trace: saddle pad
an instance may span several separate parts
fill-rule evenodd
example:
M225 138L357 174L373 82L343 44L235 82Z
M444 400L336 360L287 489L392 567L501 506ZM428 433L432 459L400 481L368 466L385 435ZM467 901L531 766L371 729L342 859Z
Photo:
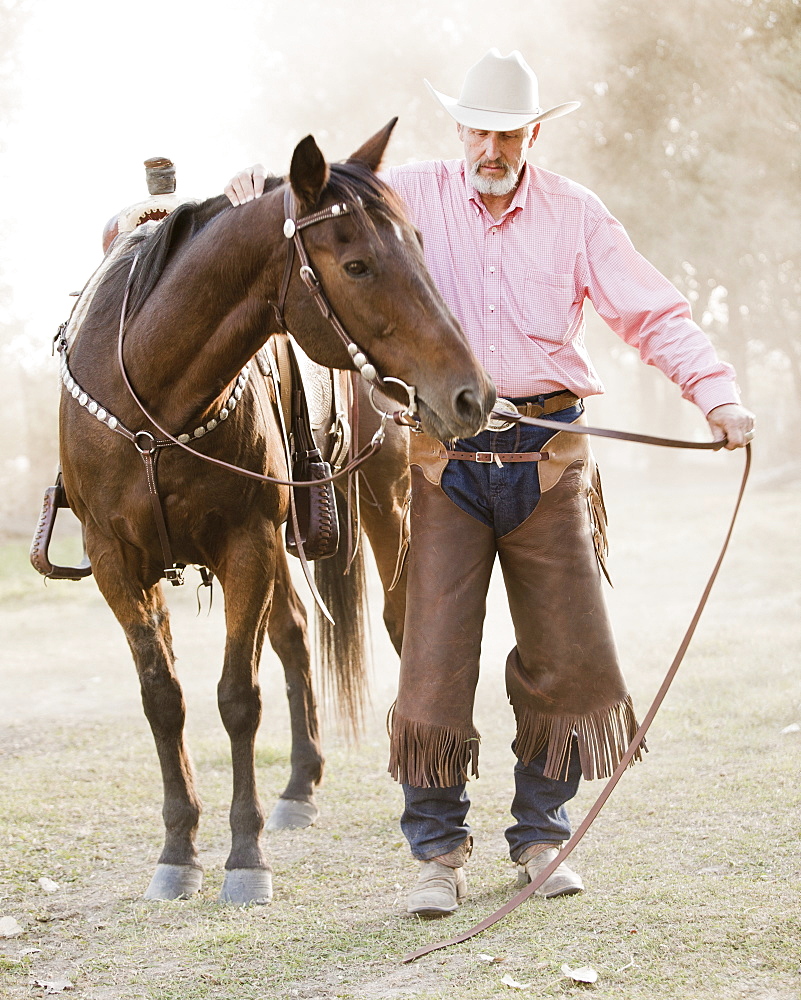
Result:
M311 425L313 430L326 430L330 427L334 417L333 406L333 396L332 371L318 364L308 357L293 337L292 343L300 370L308 408Z
M110 248L98 267L89 279L80 294L71 312L65 333L68 349L71 347L87 314L97 290L112 264L125 252L134 237L133 232L124 232L119 235ZM137 241L141 238L140 234L150 232L159 222L148 222L143 224L135 231Z

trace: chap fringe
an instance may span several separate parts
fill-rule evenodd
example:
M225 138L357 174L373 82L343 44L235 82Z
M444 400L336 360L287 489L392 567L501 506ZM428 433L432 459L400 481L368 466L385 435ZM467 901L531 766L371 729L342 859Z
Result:
M516 754L525 765L537 756L547 743L548 749L544 777L565 781L570 761L573 733L576 734L582 773L585 779L609 778L614 772L639 728L634 712L631 698L628 694L624 699L611 707L581 716L551 716L526 708L514 708L517 721ZM629 765L641 760L647 749L644 739L637 749Z
M388 721L391 734L389 772L395 780L417 787L449 787L463 783L469 776L478 777L478 754L480 739L478 731L473 726L462 729L418 723L397 715L392 707Z

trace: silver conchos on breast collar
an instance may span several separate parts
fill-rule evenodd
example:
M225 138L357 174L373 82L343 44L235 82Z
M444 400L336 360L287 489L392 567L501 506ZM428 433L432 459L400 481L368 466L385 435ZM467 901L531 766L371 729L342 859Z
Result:
M283 233L289 243L282 282L277 302L273 306L277 321L283 330L289 331L283 313L294 262L294 253L296 249L301 263L299 274L309 292L314 298L322 314L330 324L346 348L353 361L355 367L370 385L369 399L375 411L385 419L393 419L396 423L418 426L416 390L401 379L391 376L381 377L366 355L350 337L334 312L314 271L302 240L301 231L314 224L348 214L350 209L347 203L338 203L298 219L296 215L296 200L290 188L286 188L284 196L285 219ZM389 382L400 385L407 392L408 404L403 410L390 414L376 403L373 392L377 389L384 390Z
M72 376L69 368L67 346L65 335L66 324L62 324L57 337L57 349L61 355L60 366L60 378L66 390L76 402L99 421L118 433L135 442L142 436L153 438L155 446L164 447L174 444L172 440L155 439L148 431L132 432L111 412L87 393ZM250 376L251 366L250 361L240 372L234 384L229 397L216 415L190 432L178 435L176 440L182 444L201 438L225 421L238 404Z

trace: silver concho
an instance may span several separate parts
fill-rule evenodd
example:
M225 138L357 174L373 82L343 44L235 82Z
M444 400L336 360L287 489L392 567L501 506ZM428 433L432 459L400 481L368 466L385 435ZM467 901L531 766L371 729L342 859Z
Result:
M487 426L487 429L494 432L504 431L509 429L514 426L514 421L508 421L496 416L492 416ZM498 396L494 405L493 410L498 411L507 412L515 414L519 412L515 404L508 400Z

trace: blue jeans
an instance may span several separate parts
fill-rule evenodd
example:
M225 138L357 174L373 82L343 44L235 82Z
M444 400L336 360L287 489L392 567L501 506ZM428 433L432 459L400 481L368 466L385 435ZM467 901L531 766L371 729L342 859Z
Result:
M505 831L511 858L515 862L526 846L532 843L558 843L567 840L572 832L565 805L578 791L581 769L574 740L567 780L561 781L543 777L547 747L526 766L518 760L514 769L515 791L511 809L516 822ZM401 818L401 827L415 858L423 861L447 853L463 843L472 830L466 820L470 804L465 783L444 788L422 788L404 784L405 808Z
M451 501L477 520L493 529L498 539L523 523L536 507L541 495L536 463L508 463L501 468L493 462L487 464L463 461L451 461L442 473L441 488ZM455 448L462 451L503 453L516 452L535 452L547 449L547 441L555 435L555 431L530 425L519 424L505 431L497 432L486 430L471 438L457 440ZM583 402L548 415L546 420L566 423L575 422L584 410ZM531 402L543 402L548 396L531 397Z

